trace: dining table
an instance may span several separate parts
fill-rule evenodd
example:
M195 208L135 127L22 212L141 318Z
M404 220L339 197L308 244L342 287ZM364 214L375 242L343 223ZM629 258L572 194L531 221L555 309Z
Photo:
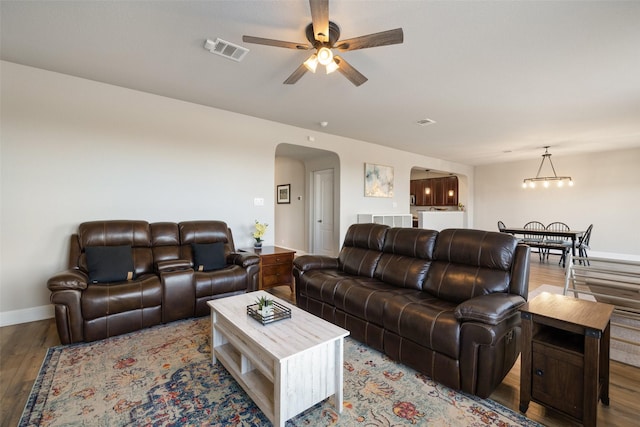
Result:
M570 238L572 243L571 245L572 255L574 258L576 255L576 241L586 232L583 230L573 230L555 231L543 229L510 228L504 228L499 231L514 235L528 235L533 236L552 237Z

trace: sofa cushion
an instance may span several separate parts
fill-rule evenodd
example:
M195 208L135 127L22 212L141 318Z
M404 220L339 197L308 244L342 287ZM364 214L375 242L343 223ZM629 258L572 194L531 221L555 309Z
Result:
M133 279L134 273L134 266L131 246L127 245L119 245L117 246L89 246L85 248L88 272L90 282L95 283L104 283L122 281Z
M385 225L375 224L353 224L347 231L341 252L340 253L338 259L340 267L344 272L359 276L372 277L381 255L386 233L390 227Z
M385 329L422 346L433 350L438 353L445 354L451 358L458 359L460 346L460 324L454 314L456 304L448 302L421 291L411 291L406 289L404 293L396 294L387 300L384 311L383 325Z
M112 220L106 221L93 221L80 224L78 231L79 240L82 248L89 246L106 246L129 245L133 247L151 247L151 237L149 224L145 221Z
M358 247L378 251L382 251L383 246L385 241L385 237L389 227L385 225L377 224L353 224L347 231L344 241L343 246L348 247Z
M335 291L334 304L336 308L354 316L368 321L375 324L382 326L383 315L385 308L386 300L390 298L396 291L402 292L402 290L395 286L387 284L377 279L357 277L353 277L350 279L344 280L338 283L335 287Z
M222 242L226 243L229 241L228 232L228 227L226 223L222 221L187 221L178 223L181 243L183 245L188 245L192 243L207 243Z
M440 261L434 261L430 266L423 289L435 296L454 303L459 303L480 295L484 295L496 292L507 292L510 281L510 276L509 272Z
M434 251L434 259L454 263L506 271L510 270L516 247L518 242L516 238L509 234L470 229L447 229L440 232L436 240Z
M458 303L477 296L498 292L507 292L511 280L510 276L511 266L517 244L517 240L512 236L494 232L466 229L450 229L441 231L436 241L434 252L434 260L429 269L423 289L436 296L451 302Z
M307 297L333 305L335 304L335 293L336 285L342 281L347 280L351 280L354 276L337 269L319 269L317 270L310 270L306 272L297 280L296 287L297 293L304 295Z
M374 277L387 283L400 287L421 290L433 256L433 250L438 232L433 230L402 228L390 228L386 236L382 254L374 272Z
M145 221L117 220L108 220L104 221L96 221L86 222L79 225L78 234L78 241L81 254L78 260L78 266L83 270L88 271L85 248L91 246L116 246L129 245L132 249L132 253L134 265L135 275L152 273L154 261L151 246L151 235L149 223Z
M428 260L432 260L435 244L438 236L438 232L434 230L411 228L390 228L387 232L382 250L386 253L401 255Z
M421 290L429 268L431 261L401 255L389 254L384 253L380 258L375 270L374 277L384 282L399 287Z
M90 284L81 296L82 314L84 321L89 320L125 312L161 306L162 302L162 288L160 280L156 275L148 274L139 277L132 281L116 282L108 284Z
M150 224L152 249L153 253L153 259L156 264L159 262L173 260L182 258L181 255L181 251L178 224L171 222L158 222Z
M225 259L225 250L223 242L218 242L214 243L202 244L193 243L192 247L194 259L194 269L197 271L208 271L217 270L225 267L226 264Z
M372 278L376 267L382 254L380 251L372 250L356 247L343 247L339 255L339 263L342 270L346 273L357 276Z
M196 294L196 298L209 297L226 293L246 290L246 277L245 270L239 266L235 265L231 266L227 266L222 269L208 272L195 272L194 279Z

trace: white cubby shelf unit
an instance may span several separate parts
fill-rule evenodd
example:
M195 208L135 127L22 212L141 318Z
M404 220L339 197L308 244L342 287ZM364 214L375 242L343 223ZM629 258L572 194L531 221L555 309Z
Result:
M398 227L411 228L413 225L413 218L412 214L358 214L358 223L371 223L382 224L387 225L391 227Z

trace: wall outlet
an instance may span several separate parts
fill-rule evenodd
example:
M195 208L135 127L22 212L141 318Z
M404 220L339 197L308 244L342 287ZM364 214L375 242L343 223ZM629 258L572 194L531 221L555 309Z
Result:
M264 198L254 198L254 206L264 206Z

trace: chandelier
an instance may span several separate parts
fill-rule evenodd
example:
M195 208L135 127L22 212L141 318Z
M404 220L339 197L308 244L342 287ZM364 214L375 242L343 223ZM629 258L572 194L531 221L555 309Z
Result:
M522 183L523 188L535 188L537 182L542 182L543 187L548 188L551 182L556 182L558 187L564 186L565 182L570 186L573 186L573 182L571 177L567 176L557 176L556 172L551 159L551 155L548 151L549 146L544 146L545 152L542 156L542 160L535 178L525 178ZM553 172L553 176L540 176L541 171L545 162L547 158Z

